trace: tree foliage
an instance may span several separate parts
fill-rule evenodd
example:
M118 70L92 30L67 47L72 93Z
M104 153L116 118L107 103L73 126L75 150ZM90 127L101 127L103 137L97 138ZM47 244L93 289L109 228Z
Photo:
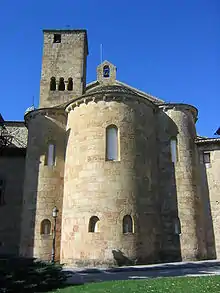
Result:
M0 292L43 292L51 290L62 286L65 282L67 276L62 270L62 265L58 264L47 263L33 258L11 257L0 257Z

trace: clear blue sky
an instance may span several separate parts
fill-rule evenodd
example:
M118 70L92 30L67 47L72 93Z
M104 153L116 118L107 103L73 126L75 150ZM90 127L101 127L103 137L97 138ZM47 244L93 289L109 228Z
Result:
M42 28L65 28L67 24L72 28L84 28L88 30L89 47L87 83L96 79L96 67L100 61L100 43L104 45L104 58L117 65L117 79L170 102L181 102L195 105L199 111L199 120L197 124L197 130L200 135L212 136L220 123L220 0L138 0L134 1L122 0L101 1L97 0L52 0L1 0L1 13L0 24L1 28L0 62L1 104L0 111L6 120L23 120L23 114L26 108L32 105L32 96L35 95L35 104L38 104L43 35Z

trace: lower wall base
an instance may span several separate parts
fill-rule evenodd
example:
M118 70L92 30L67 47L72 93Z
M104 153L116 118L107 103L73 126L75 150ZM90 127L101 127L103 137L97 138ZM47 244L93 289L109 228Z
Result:
M65 260L61 261L61 265L62 264L66 267L75 267L79 268L88 267L106 268L118 266L116 262L115 261L111 259L107 260L101 260L97 259L91 260L73 259L67 259L69 260Z
M124 266L143 265L160 263L162 262L158 259L154 259L141 258L133 260L126 257L119 259L108 259L104 260L98 259L90 260L92 259L65 259L60 262L66 267L78 267L76 268L85 267L93 267L102 268L117 267Z

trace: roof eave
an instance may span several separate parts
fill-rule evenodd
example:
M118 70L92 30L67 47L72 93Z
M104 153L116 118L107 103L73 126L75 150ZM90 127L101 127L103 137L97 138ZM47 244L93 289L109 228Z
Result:
M207 143L208 144L215 143L219 144L220 142L220 138L207 138L205 139L196 139L195 142L197 144L206 144Z

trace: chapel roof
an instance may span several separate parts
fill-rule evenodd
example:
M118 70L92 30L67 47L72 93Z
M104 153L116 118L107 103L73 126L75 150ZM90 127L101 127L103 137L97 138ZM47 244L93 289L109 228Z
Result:
M138 94L134 91L124 86L116 85L99 85L95 87L88 91L86 91L85 95L91 94L106 93L110 92L111 93L120 93L127 94L136 95Z
M133 87L122 82L117 80L113 81L115 82L110 84L106 84L100 83L97 79L96 81L89 83L86 88L86 91L83 96L85 96L103 93L110 93L114 94L114 93L127 95L131 95L139 97L144 98L157 105L162 104L165 102L161 99L160 99Z

